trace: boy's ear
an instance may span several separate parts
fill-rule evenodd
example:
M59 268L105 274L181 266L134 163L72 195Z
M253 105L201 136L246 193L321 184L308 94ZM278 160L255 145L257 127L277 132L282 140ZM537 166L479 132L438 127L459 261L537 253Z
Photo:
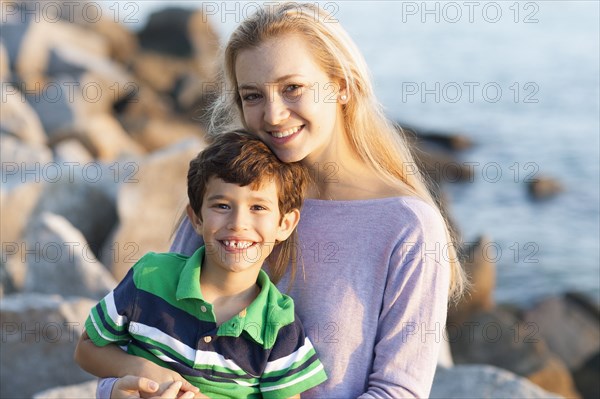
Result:
M188 203L186 207L186 212L189 219L194 229L198 235L202 235L202 221L198 215L197 216L190 204Z
M283 216L280 224L278 233L276 239L279 242L285 241L292 233L296 227L299 221L300 217L300 212L298 209L294 209Z

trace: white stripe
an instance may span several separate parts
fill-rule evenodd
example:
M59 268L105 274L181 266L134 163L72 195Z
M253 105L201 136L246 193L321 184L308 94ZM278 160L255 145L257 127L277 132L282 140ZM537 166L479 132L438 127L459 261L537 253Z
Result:
M112 290L111 292L105 296L104 300L108 314L108 315L115 325L120 327L124 326L127 322L127 318L118 314L114 300L114 295Z
M243 370L235 363L231 360L226 359L221 355L216 352L197 350L189 346L154 327L152 327L136 322L129 323L129 330L131 334L149 338L154 341L166 346L176 353L186 358L187 360L196 364L203 364L211 366L218 366L237 371Z
M101 323L99 323L96 319L94 312L90 313L92 323L96 332L105 340L110 342L114 342L114 339L106 336L102 333L102 328L100 327Z
M313 347L308 337L306 337L304 345L296 351L289 355L271 362L268 362L265 368L264 373L269 373L274 371L278 371L282 370L287 369L295 362L305 357L313 348Z
M265 392L282 389L293 385L294 385L311 377L322 370L323 370L323 365L321 364L320 363L318 367L317 367L309 373L299 378L289 382L275 386L261 388L261 392Z

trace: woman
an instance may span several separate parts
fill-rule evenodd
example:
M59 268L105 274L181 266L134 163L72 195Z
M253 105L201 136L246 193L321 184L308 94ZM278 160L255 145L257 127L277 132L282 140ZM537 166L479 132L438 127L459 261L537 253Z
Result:
M364 60L354 44L338 23L322 10L311 4L287 3L265 9L244 21L233 33L225 50L223 95L214 107L210 129L217 134L239 123L266 143L283 162L300 161L310 169L313 179L298 227L305 274L296 278L289 293L330 378L327 382L307 392L304 397L346 398L357 397L427 397L430 391L445 324L448 299L457 299L466 283L447 225L415 165L405 140L385 117L374 95ZM200 240L186 220L179 229L172 250L189 254L200 245ZM113 397L121 396L128 387L147 384L147 380L129 377L118 381L112 392ZM110 392L110 380L103 383L100 394ZM129 369L143 376L142 365ZM279 286L285 289L289 280L284 277Z

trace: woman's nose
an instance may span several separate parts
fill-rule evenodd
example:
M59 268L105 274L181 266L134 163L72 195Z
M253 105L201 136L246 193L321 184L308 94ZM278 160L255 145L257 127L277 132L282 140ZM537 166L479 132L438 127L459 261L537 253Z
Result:
M264 118L265 122L272 126L276 126L287 120L290 116L290 112L284 99L277 95L273 95L268 98L266 102L264 114Z

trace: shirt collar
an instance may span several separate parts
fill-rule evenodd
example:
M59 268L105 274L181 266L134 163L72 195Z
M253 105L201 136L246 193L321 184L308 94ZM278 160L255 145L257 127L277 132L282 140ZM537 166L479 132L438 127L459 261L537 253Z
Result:
M201 265L205 252L205 247L201 246L191 257L188 258L180 275L176 293L176 299L178 300L190 298L197 299L204 301L200 288L200 277Z

